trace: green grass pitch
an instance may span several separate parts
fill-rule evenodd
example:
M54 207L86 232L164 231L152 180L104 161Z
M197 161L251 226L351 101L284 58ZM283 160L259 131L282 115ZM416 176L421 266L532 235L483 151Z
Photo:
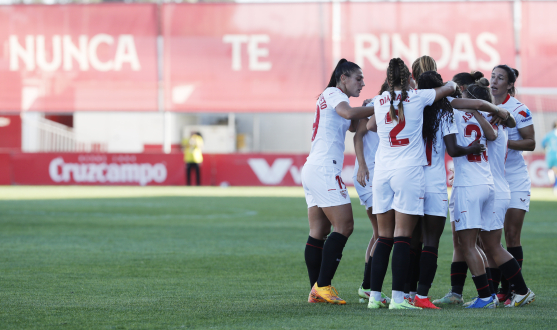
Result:
M333 282L348 305L307 304L309 288L303 253L308 231L306 207L302 188L134 187L0 187L0 329L202 329L219 328L242 329L400 329L404 328L427 329L496 329L557 328L556 312L557 300L557 199L549 189L533 189L531 211L527 215L523 231L524 261L523 273L528 285L537 295L535 302L525 308L486 310L465 310L461 307L450 307L439 310L408 311L370 310L358 302L357 290L363 278L364 253L371 234L371 226L354 190L350 190L355 218L355 229L346 246L343 258ZM435 298L443 296L449 289L449 270L452 253L450 227L448 221L440 247L438 272L429 295ZM469 275L464 298L472 298L475 290ZM390 295L390 269L382 291Z

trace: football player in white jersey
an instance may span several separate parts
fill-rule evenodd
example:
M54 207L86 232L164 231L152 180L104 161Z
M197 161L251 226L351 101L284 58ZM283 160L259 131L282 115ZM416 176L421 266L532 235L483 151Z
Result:
M498 65L492 70L491 81L491 89L494 99L494 103L511 112L516 120L516 128L508 128L508 152L505 166L506 176L511 193L511 200L505 217L504 230L507 249L518 261L522 268L523 256L523 251L520 238L525 215L529 210L531 182L523 156L521 151L534 151L536 143L532 115L527 107L515 98L515 83L519 74L517 70L505 65ZM509 282L501 278L502 288L497 297L502 301L507 301L510 296Z
M358 97L361 90L365 85L362 71L358 65L345 59L340 59L324 92L319 96L313 127L311 150L302 170L302 183L308 207L308 215L310 231L305 250L305 259L312 288L308 298L309 303L326 302L336 304L346 304L344 300L339 297L331 282L342 256L342 252L348 238L352 232L354 223L349 195L341 177L344 158L345 135L353 119L360 119L373 115L374 111L373 107L350 107L349 97ZM330 232L333 225L334 231Z
M535 297L534 293L526 286L517 260L500 245L500 236L503 223L494 215L495 190L493 185L494 181L488 161L488 154L485 152L480 155L470 155L454 158L455 168L455 178L451 200L451 216L458 238L458 245L455 250L460 249L471 271L479 296L469 304L468 308L495 308L497 297L490 290L485 263L476 246L476 242L479 234L487 258L499 268L504 275L508 277L518 291L508 307L517 307L530 303ZM496 141L498 133L482 114L475 111L471 113L455 110L455 115L458 131L458 141L464 144L478 139L483 140ZM488 79L482 78L474 84L468 85L463 93L463 98L488 101L492 100ZM508 112L505 117L505 123L512 126L514 122ZM498 115L505 114L506 110L497 111Z
M366 250L365 259L364 277L362 283L357 294L361 297L360 302L367 303L369 298L370 290L371 262L374 250L375 243L378 237L377 219L372 207L372 183L375 164L375 154L377 150L379 139L377 133L377 127L374 116L359 120L354 137L354 143L356 158L353 175L353 180L355 188L359 196L360 202L365 208L372 225L373 233ZM380 95L389 88L386 79L377 95ZM382 297L388 304L391 299L382 293ZM373 99L364 101L370 106L373 106Z
M429 90L414 90L409 87L411 76L407 67L400 58L392 58L387 69L387 80L390 88L376 99L374 103L379 141L375 162L375 170L372 183L373 199L373 213L377 215L379 236L372 261L371 282L371 290L368 308L372 309L386 307L381 298L381 289L388 266L389 258L392 248L393 295L388 309L422 309L409 304L404 298L404 287L409 265L411 236L419 216L423 215L423 201L425 182L423 168L426 164L425 151L421 134L424 107L455 92L456 84L452 81L445 86Z
M445 162L445 148L451 157L457 157L469 154L480 154L484 149L477 140L469 146L461 146L456 143L457 130L454 120L453 109L448 99L444 98L427 107L424 111L424 120L422 132L426 149L427 166L423 167L426 181L424 200L424 217L422 221L422 232L424 247L421 253L419 273L420 273L417 295L414 299L414 305L423 308L438 309L427 297L436 272L439 241L445 225L448 203ZM428 89L443 86L442 77L436 71L428 71L420 75L418 82L418 89Z

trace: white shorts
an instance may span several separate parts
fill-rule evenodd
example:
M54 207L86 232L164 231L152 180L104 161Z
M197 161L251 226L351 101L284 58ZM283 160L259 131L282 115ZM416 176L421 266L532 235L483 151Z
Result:
M315 206L324 207L338 206L350 203L350 198L346 186L342 180L341 175L341 170L335 167L329 166L317 166L308 164L304 164L301 175L304 191L308 208Z
M509 202L510 204L510 199L495 199L494 202L494 221L492 221L493 227L489 229L490 231L495 230L503 229L504 225L505 215L508 208Z
M373 199L372 186L373 172L370 171L370 180L367 182L365 187L364 187L358 182L357 181L357 177L355 176L354 175L353 180L354 186L358 194L360 201L360 205L364 205L367 211L367 209L372 208L373 204Z
M405 214L424 216L424 205L425 179L423 166L414 166L397 169L381 171L375 171L373 181L373 196L373 214L377 214L384 213L392 209Z
M424 214L428 215L446 217L448 208L448 197L447 193L441 193L425 192L424 199Z
M511 192L511 197L510 202L508 208L512 208L526 210L524 211L529 212L530 196L530 191L513 191L515 192Z
M463 186L453 187L450 205L449 204L451 222L455 222L455 231L478 228L489 232L494 226L494 189L493 185L479 185L475 186Z

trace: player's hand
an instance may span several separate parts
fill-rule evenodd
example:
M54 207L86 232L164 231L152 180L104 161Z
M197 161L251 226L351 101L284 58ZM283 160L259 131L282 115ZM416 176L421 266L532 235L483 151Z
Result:
M453 91L457 91L455 90L459 87L458 86L454 81L449 81L444 85L449 86L453 88Z
M499 107L498 108L499 111L495 114L499 117L505 120L509 118L510 114L506 109Z
M369 181L369 171L367 168L367 166L360 166L357 173L357 182L363 187L365 187L366 186L368 181Z
M494 125L498 125L497 126L505 123L505 120L502 118L498 116L492 116L490 113L489 117L490 116L493 118L490 120L490 124Z
M454 182L454 170L453 168L449 168L450 173L451 172L448 177L448 182L450 186L452 186Z
M486 150L485 145L479 143L479 140L476 140L470 145L472 149L472 153L476 155L479 155Z
M367 106L367 104L368 104L374 99L366 99L363 101L363 105L361 106Z

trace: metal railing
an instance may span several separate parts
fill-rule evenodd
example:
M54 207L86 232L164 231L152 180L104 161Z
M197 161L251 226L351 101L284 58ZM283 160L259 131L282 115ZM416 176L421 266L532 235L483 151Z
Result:
M34 129L36 134L30 144L28 144L26 149L33 149L31 150L25 150L23 151L42 152L107 152L107 147L106 143L101 143L81 142L76 139L73 128L67 126L41 117L38 118L28 119L23 119L23 125L28 125Z

